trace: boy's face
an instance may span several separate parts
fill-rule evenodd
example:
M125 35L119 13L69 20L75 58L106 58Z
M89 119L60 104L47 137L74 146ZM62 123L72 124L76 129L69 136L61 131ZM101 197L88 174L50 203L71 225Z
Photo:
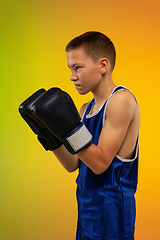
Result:
M71 75L70 80L73 81L78 92L83 95L91 91L92 92L94 92L100 81L102 76L100 69L100 61L94 62L93 61L91 57L87 56L82 48L77 48L79 49L72 50L69 52L67 52L67 60L68 66L71 70Z

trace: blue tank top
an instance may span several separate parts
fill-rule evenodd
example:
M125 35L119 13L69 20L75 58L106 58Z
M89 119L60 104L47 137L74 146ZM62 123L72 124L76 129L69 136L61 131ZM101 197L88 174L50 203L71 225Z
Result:
M120 240L135 236L134 235L135 215L135 202L134 193L136 192L138 175L138 139L137 141L133 155L131 159L124 159L117 155L116 155L108 168L102 173L98 175L96 174L80 160L79 174L76 180L77 184L78 219L78 229L85 235L90 238L97 240ZM83 122L87 127L93 137L93 144L98 145L99 138L105 119L105 114L108 101L117 91L124 90L128 90L122 86L118 86L113 91L104 104L94 113L90 114L92 107L94 103L94 99L89 103L83 117Z

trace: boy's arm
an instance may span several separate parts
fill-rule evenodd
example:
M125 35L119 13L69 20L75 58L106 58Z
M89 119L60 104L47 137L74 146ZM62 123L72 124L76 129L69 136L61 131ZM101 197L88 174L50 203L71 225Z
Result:
M116 94L112 97L108 103L106 120L100 135L98 146L92 144L77 154L80 159L94 172L97 174L104 172L109 166L122 145L126 135L128 128L132 121L135 114L137 108L137 104L132 94L123 91Z
M62 146L61 146L57 149L53 151L54 154L59 161L62 165L68 172L72 172L76 170L79 166L79 159L77 155L74 155L70 154L64 146L63 144Z
M71 97L65 92L58 88L51 88L38 99L32 106L32 111L36 118L40 119L55 136L61 139L67 149L71 154L64 150L64 146L61 146L55 153L57 157L62 164L69 171L74 171L79 165L79 158L90 168L97 174L99 174L106 170L119 150L121 150L126 136L130 123L133 127L132 121L137 109L137 104L132 94L128 92L122 91L115 94L110 100L107 107L106 120L101 133L98 146L91 144L92 137L86 127L81 123L79 115ZM71 156L72 154L76 156Z

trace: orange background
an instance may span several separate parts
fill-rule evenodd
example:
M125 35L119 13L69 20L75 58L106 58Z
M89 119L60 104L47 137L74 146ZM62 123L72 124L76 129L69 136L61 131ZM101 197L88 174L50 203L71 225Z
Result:
M69 79L70 73L67 66L66 55L64 49L69 40L82 33L91 30L101 31L111 38L116 47L117 53L117 61L113 76L116 84L122 84L131 90L137 97L141 111L140 146L139 178L138 189L136 195L137 211L135 240L160 240L160 234L159 222L160 216L160 177L159 141L160 131L159 125L160 81L159 59L160 53L160 0L138 0L132 1L124 0L100 1L46 0L34 0L30 1L22 0L0 0L0 19L1 31L0 44L1 52L0 56L1 66L0 74L1 90L0 110L1 114L0 121L1 135L0 144L1 148L0 155L0 240L70 240L74 239L76 226L77 212L75 193L76 186L75 181L78 172L70 174L63 169L51 152L46 152L37 141L35 136L17 112L19 104L35 91L43 87L47 89L57 86L68 92L73 98L78 109L86 101L90 99L93 95L80 96Z

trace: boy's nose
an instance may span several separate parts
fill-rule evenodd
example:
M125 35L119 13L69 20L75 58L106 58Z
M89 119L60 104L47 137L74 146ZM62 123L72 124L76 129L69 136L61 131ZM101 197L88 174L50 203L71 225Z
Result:
M78 78L76 73L72 72L71 73L70 80L72 81L76 81Z

